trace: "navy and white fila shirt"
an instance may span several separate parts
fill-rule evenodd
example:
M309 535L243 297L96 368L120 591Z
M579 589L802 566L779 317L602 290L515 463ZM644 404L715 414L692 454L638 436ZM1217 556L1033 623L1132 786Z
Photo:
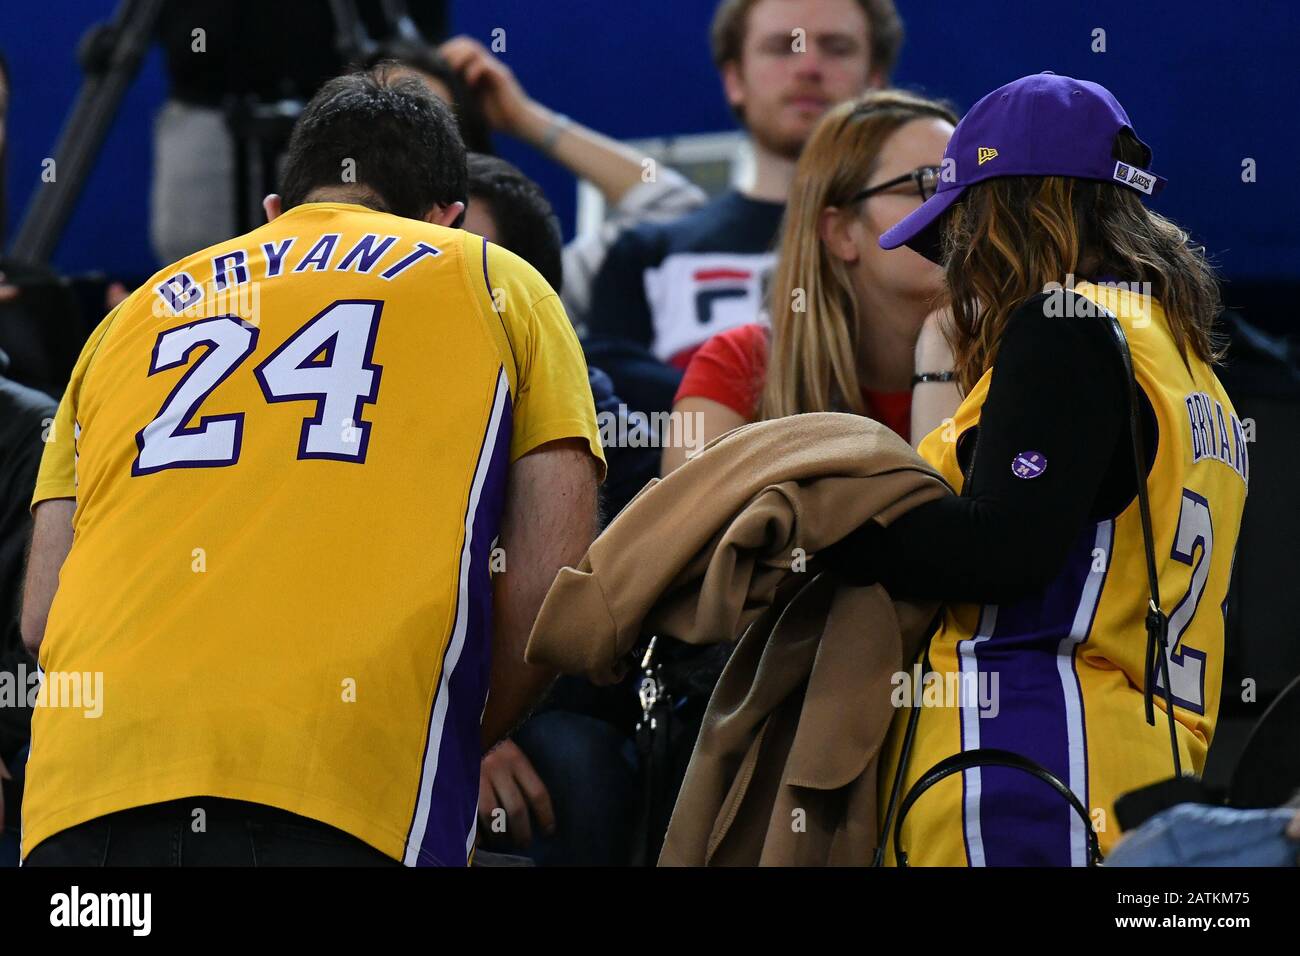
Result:
M774 247L785 204L750 199L736 191L728 191L687 216L670 223L643 224L625 232L612 247L594 284L588 323L588 338L622 339L647 347L659 359L683 368L695 348L718 332L760 320L767 285L776 261Z

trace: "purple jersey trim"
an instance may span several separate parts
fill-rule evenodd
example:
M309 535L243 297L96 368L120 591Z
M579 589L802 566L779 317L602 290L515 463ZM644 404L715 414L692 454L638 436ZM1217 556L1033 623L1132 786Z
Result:
M453 629L444 652L441 676L429 723L415 811L409 828L404 862L408 865L466 865L476 829L481 750L480 727L488 683L492 618L490 563L491 545L498 535L503 506L512 430L512 411L504 370L499 369L493 411L482 440L474 482L466 510L466 534L460 564L462 576L452 617Z
M963 749L975 746L1010 750L1033 759L1060 778L1088 805L1087 756L1082 694L1074 668L1074 652L1090 633L1110 562L1114 522L1104 521L1081 532L1057 577L1039 596L997 608L988 639L969 642L968 656L984 680L997 673L999 705L996 716L974 717L974 708L962 708ZM1083 864L1084 831L1070 807L1041 782L1015 769L991 766L967 770L964 775L964 836L971 865L1010 866L1063 866ZM1104 557L1101 568L1094 570L1094 550L1101 547Z

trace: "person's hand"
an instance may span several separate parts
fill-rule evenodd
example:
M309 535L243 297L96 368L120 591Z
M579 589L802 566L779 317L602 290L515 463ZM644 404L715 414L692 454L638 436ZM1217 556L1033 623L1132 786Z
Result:
M528 139L530 131L526 127L534 105L511 70L478 41L467 36L458 36L443 43L439 48L439 52L477 98L490 125L496 130Z
M1300 842L1300 810L1298 810L1289 822L1285 831L1285 835L1288 839L1296 842ZM1300 852L1297 852L1296 865L1300 867Z
M525 847L532 843L530 812L543 832L548 835L555 831L555 817L549 793L527 757L513 741L505 739L484 756L481 763L479 805L480 829L495 835L498 831L493 829L494 811L504 809L506 816L506 833L516 847Z
M19 288L6 282L4 273L0 272L0 303L8 302L17 298L20 292Z
M109 311L116 307L129 296L130 292L122 282L118 281L114 281L107 286L105 293L105 308Z
M817 569L826 569L841 581L852 586L869 586L878 582L880 567L877 558L885 528L875 521L869 521L836 542L822 549L815 556Z

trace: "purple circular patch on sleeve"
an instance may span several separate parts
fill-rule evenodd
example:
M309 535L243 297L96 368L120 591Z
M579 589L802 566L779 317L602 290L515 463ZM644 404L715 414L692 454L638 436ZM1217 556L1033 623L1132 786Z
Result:
M1042 453L1035 451L1022 451L1013 458L1012 469L1013 473L1017 478L1030 479L1038 477L1045 472L1047 463L1046 457Z

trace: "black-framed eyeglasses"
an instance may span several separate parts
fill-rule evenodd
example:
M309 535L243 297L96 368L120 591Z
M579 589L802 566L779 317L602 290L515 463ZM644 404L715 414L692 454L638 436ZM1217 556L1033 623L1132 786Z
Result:
M911 182L916 188L923 202L935 194L942 169L938 166L923 166L883 183L862 190L849 201L848 205L852 205L860 201L895 187Z

